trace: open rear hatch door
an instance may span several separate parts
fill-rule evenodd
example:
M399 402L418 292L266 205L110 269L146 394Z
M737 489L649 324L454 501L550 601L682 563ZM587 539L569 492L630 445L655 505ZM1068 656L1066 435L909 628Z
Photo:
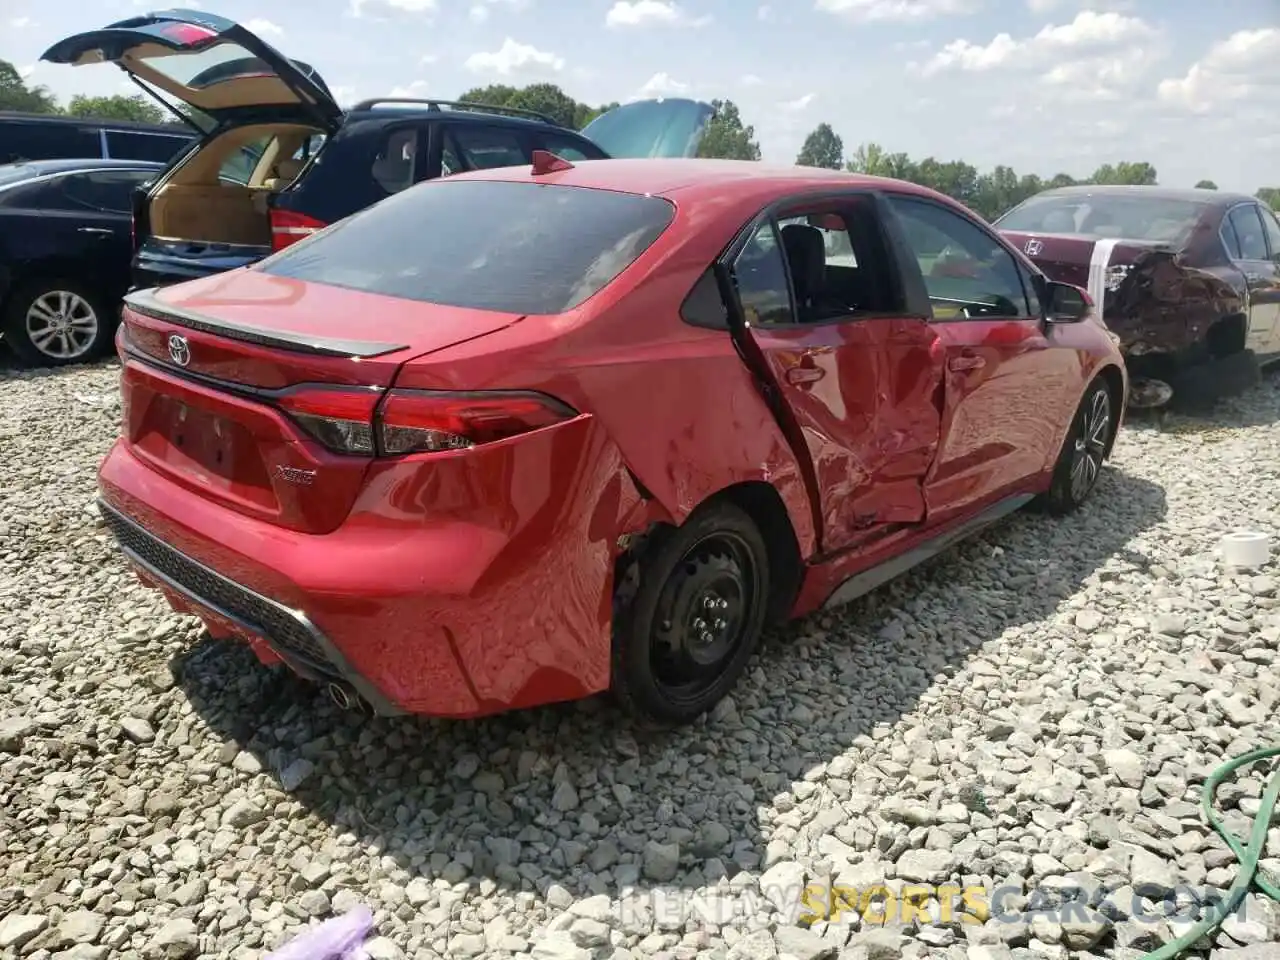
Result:
M249 270L240 270L158 290L141 290L127 295L117 344L124 361L122 384L124 435L130 452L162 476L246 515L292 529L319 534L334 530L350 512L373 458L435 429L459 411L442 408L442 398L400 395L390 387L405 361L494 332L523 319L519 314L462 309L376 295Z
M218 124L269 110L273 120L316 124L332 132L341 121L342 112L322 78L310 65L290 60L239 23L209 13L181 8L161 11L111 23L104 28L67 37L43 52L42 61L77 66L106 62L115 63L162 103L204 134ZM155 91L159 90L188 106L191 112L177 110Z
M679 98L662 98L630 102L603 113L580 131L613 158L695 158L708 125L716 110L709 103Z

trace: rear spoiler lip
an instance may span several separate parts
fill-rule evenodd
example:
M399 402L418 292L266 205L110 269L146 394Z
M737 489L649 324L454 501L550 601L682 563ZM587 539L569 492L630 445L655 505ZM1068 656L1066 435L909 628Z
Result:
M142 315L226 338L308 355L369 359L409 349L411 345L373 341L338 339L287 331L267 329L214 317L160 301L156 294L158 286L134 291L125 296L124 303L127 308Z

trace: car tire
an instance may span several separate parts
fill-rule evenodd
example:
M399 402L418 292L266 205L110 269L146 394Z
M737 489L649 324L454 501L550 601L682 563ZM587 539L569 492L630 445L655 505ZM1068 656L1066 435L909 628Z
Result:
M1116 419L1119 412L1106 382L1100 377L1092 381L1078 405L1052 472L1050 488L1041 498L1041 504L1051 515L1065 515L1079 508L1095 487L1117 426Z
M662 726L685 725L709 710L732 689L756 649L766 621L770 584L767 546L757 526L745 512L730 503L714 503L693 513L679 528L664 528L648 536L634 552L615 592L612 662L612 693L621 706L636 718Z
M53 367L85 362L99 358L110 350L116 328L104 299L95 291L78 282L60 278L46 278L24 283L13 291L0 318L5 340L19 360L30 366ZM60 325L61 332L50 334L50 329Z

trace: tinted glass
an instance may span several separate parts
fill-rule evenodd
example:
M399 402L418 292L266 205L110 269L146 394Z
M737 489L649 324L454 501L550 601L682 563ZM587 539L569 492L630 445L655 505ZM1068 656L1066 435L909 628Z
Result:
M1012 256L985 231L957 214L932 203L891 195L889 202L897 213L909 246L917 259L936 319L942 320L1029 316L1030 312L1016 263Z
M383 201L263 261L260 268L269 274L437 304L523 314L557 314L575 307L613 280L668 227L675 210L666 200L609 191L525 183L436 179Z
M224 161L219 171L220 178L244 185L248 184L257 165L274 136L266 136L241 146Z
M603 157L603 152L592 145L576 138L546 134L541 137L541 146L545 149L568 161L573 162L584 160L599 159Z
M1263 220L1265 232L1267 236L1271 258L1276 259L1280 258L1280 225L1273 213L1265 208L1261 208L1261 215Z
M61 123L28 123L0 121L0 163L10 163L27 160L89 158L102 158L102 147L100 134L97 129Z
M583 128L582 133L614 158L675 157L695 157L707 123L713 112L711 106L693 101L668 99L640 101L623 105L605 113Z
M63 194L73 205L97 212L126 214L132 212L132 197L135 189L157 175L150 171L103 171L92 173L70 175L61 179Z
M157 134L117 131L107 131L108 150L111 157L116 159L141 160L166 163L190 143L190 138Z
M1263 261L1269 259L1262 222L1255 207L1249 205L1237 207L1230 212L1229 221L1235 235L1236 243L1239 253L1235 254L1239 259Z
M530 160L518 134L509 129L474 125L459 125L452 130L453 143L465 162L473 169L484 169L523 165Z
M1001 230L1042 233L1075 234L1096 238L1124 238L1179 243L1189 235L1205 209L1202 203L1131 194L1073 194L1032 197L995 222Z
M734 262L732 274L745 319L748 324L787 324L795 322L790 296L784 255L772 225L767 223L757 229Z

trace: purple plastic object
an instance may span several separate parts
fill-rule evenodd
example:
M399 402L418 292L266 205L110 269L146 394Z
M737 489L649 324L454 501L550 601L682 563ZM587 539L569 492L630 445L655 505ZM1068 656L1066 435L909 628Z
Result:
M373 916L368 908L361 906L339 916L330 919L298 935L268 955L264 960L354 960L361 955L359 948L373 924Z

